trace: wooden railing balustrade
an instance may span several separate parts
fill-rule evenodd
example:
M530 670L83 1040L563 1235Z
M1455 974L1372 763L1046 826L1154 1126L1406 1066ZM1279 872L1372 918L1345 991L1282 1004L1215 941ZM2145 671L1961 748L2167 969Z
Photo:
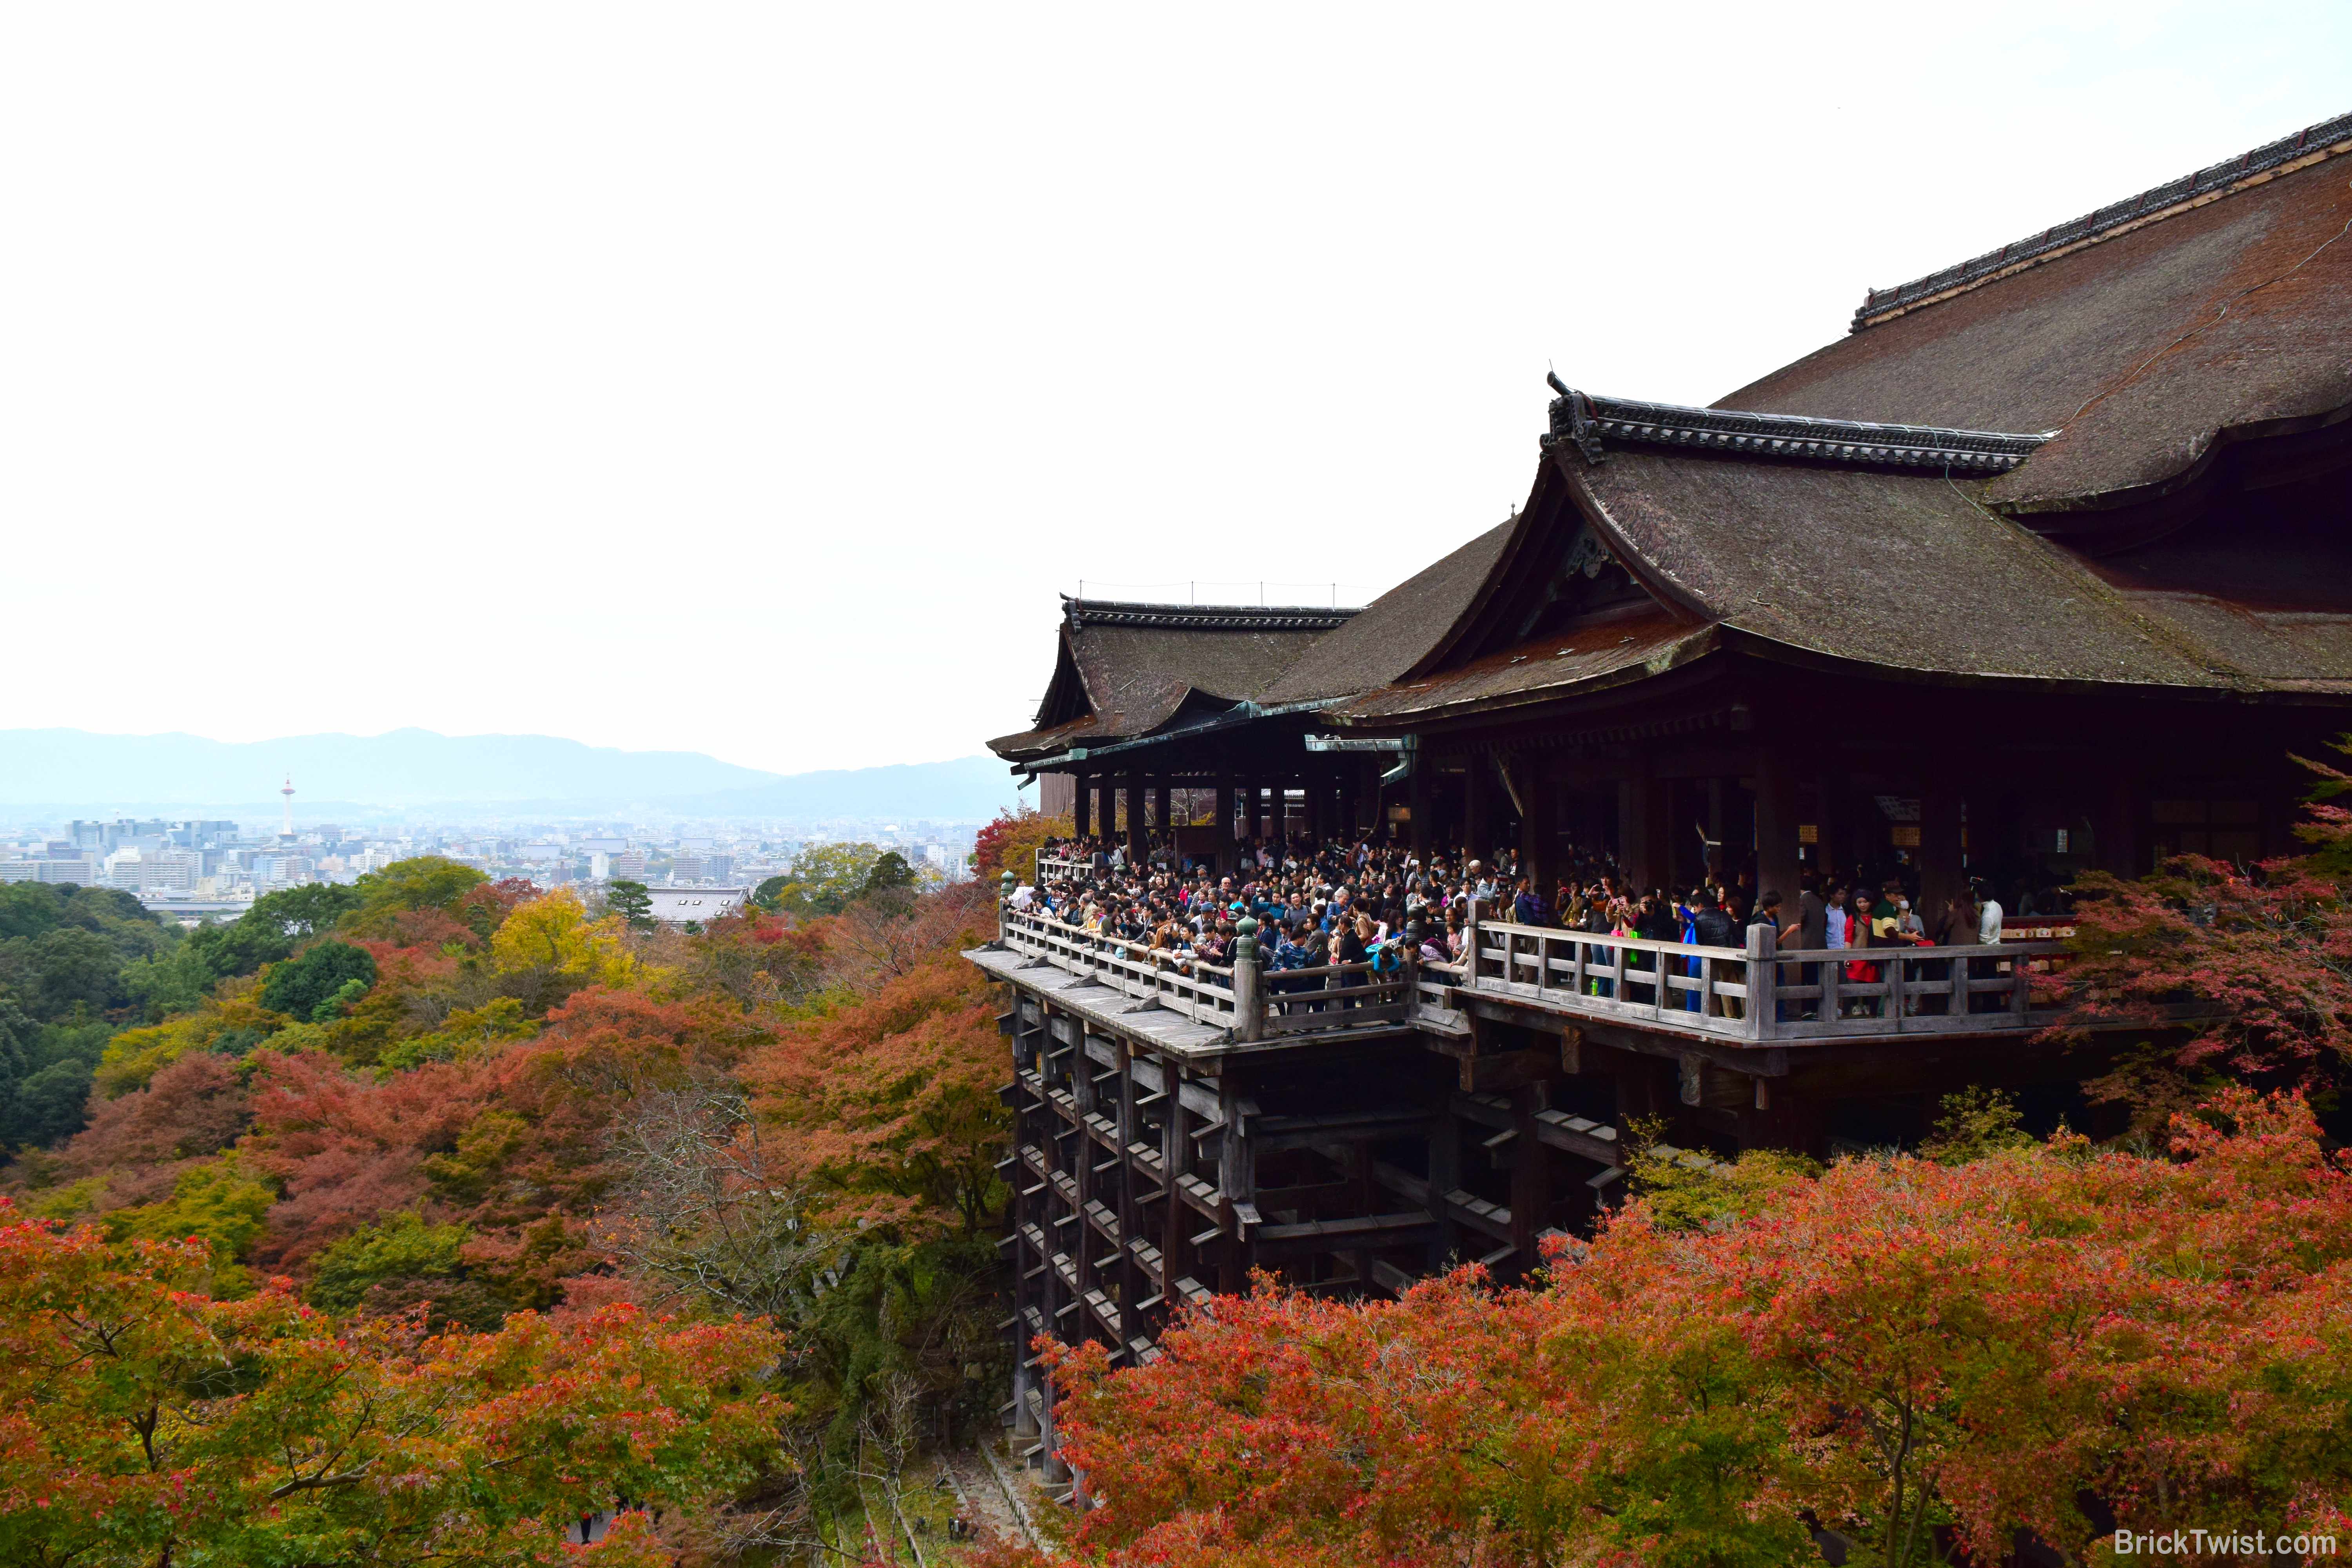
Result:
M1811 951L1779 950L1769 927L1750 927L1746 948L1715 947L1488 921L1470 924L1465 961L1455 965L1408 960L1396 969L1359 963L1275 971L1259 963L1222 966L1087 931L1045 911L1003 906L1000 936L1005 946L1248 1041L1449 1014L1466 997L1506 999L1598 1022L1620 1022L1728 1043L1802 1042L1885 1035L1972 1035L2039 1029L2056 1020L2057 1009L2036 1002L2032 984L2064 963L2060 942Z
M1770 927L1752 926L1746 948L1734 949L1490 921L1475 926L1472 994L1496 993L1574 1013L1737 1041L1812 1039L1888 1034L1965 1034L2040 1028L2055 1020L2056 1009L2035 1005L2032 982L2063 963L2064 944L2056 942L1808 951L1779 949Z

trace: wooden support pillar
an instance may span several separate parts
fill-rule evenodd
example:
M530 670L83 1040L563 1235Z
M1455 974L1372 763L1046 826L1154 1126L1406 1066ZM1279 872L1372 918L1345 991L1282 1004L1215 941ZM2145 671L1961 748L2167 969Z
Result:
M1171 816L1171 792L1168 776L1163 773L1156 776L1153 784L1153 817L1152 826L1163 834L1171 833L1173 826Z
M1965 889L1961 824L1961 797L1957 781L1959 775L1958 765L1948 759L1931 758L1922 788L1919 858L1919 916L1930 925L1940 919L1949 900ZM1955 940L1973 941L1973 932Z
M1339 775L1339 838L1351 844L1357 837L1360 826L1360 818L1358 807L1356 770L1349 765L1343 754Z
M2117 773L2096 826L2098 841L2095 846L2098 866L2120 877L2136 878L2150 869L2142 826L2147 816L2147 784L2137 766L2128 766Z
M1303 780L1306 800L1306 831L1312 845L1318 846L1328 837L1331 798L1328 778L1311 768Z
M1410 844L1413 854L1426 863L1432 841L1430 820L1433 793L1430 786L1433 760L1425 756L1415 756L1407 784Z
M1191 1237L1200 1226L1199 1218L1180 1195L1180 1178L1191 1174L1191 1113L1181 1099L1179 1070L1173 1062L1162 1062L1167 1098L1161 1104L1163 1190L1162 1205L1162 1266L1170 1310L1182 1304L1175 1282L1189 1276L1197 1277L1198 1266Z
M1245 1205L1254 1212L1256 1199L1255 1151L1244 1135L1244 1120L1236 1086L1236 1077L1230 1065L1220 1079L1220 1100L1224 1123L1219 1142L1218 1188L1226 1195L1228 1214ZM1242 1223L1236 1218L1232 1232L1220 1241L1219 1293L1240 1294L1248 1291L1248 1247L1240 1234Z
M1143 775L1139 768L1130 767L1126 775L1126 819L1124 826L1124 838L1130 864L1139 861L1143 858L1146 843Z
M1115 1208L1119 1232L1117 1299L1124 1333L1129 1339L1145 1331L1137 1304L1151 1293L1129 1244L1143 1234L1142 1217L1136 1201L1136 1180L1129 1150L1136 1136L1137 1115L1132 1048L1125 1040L1115 1042L1118 1074L1116 1084L1117 1101L1111 1112L1117 1131L1116 1188Z
M1769 747L1759 751L1755 765L1757 791L1754 830L1758 866L1758 900L1768 892L1779 892L1783 900L1783 923L1795 918L1800 889L1797 790L1795 779L1784 753Z
M1848 776L1841 771L1823 770L1817 776L1816 801L1817 846L1821 866L1826 875L1851 880L1858 871L1853 845L1849 842L1851 821ZM1822 891L1829 891L1826 879Z
M1654 776L1648 758L1636 759L1629 774L1619 782L1619 830L1621 862L1631 893L1665 887L1673 870L1669 839L1670 794L1667 784Z
M1216 837L1218 858L1221 871L1231 872L1238 868L1239 847L1235 826L1235 782L1232 771L1228 768L1220 772L1216 791Z
M1729 785L1725 779L1717 776L1704 780L1706 837L1711 846L1707 851L1705 870L1710 879L1720 881L1727 878L1728 862L1726 826L1726 802Z
M1084 773L1073 774L1074 795L1074 833L1080 837L1091 837L1092 827L1091 776Z
M1510 1172L1511 1238L1522 1270L1532 1270L1541 1264L1538 1234L1546 1227L1549 1204L1552 1151L1538 1139L1536 1112L1549 1109L1546 1085L1539 1081L1521 1087L1513 1096L1514 1116L1513 1163Z
M1464 774L1464 794L1461 844L1467 858L1483 861L1487 858L1492 847L1484 842L1486 826L1484 796L1485 772L1489 764L1484 753L1473 751L1468 756Z
M1428 1159L1427 1206L1436 1226L1427 1257L1427 1268L1433 1274L1447 1267L1458 1251L1457 1228L1444 1203L1444 1194L1461 1184L1461 1124L1450 1110L1443 1110L1437 1118L1431 1134Z

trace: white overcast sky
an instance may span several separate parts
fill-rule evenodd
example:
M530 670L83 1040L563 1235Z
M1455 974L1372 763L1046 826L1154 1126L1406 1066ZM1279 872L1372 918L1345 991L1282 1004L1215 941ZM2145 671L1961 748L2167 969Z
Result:
M331 5L11 5L0 11L1 724L251 739L318 731L542 731L623 748L685 748L778 771L949 758L1026 722L1049 672L1056 589L1135 596L1368 597L1506 514L1533 477L1547 363L1592 390L1700 404L1839 335L1859 297L2352 107L2352 5L1373 6Z

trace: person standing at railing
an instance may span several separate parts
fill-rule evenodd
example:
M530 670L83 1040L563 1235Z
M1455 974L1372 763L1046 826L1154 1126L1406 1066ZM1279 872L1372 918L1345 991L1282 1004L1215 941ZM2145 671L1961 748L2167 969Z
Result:
M1360 965L1369 961L1367 938L1371 934L1371 924L1369 916L1359 915L1351 920L1343 920L1335 931L1329 962L1335 965ZM1350 970L1341 977L1341 988L1360 987L1368 983L1360 970Z
M1549 916L1540 895L1536 891L1532 878L1523 875L1517 880L1513 906L1514 923L1534 928L1549 924Z
M1871 949L1882 946L1880 922L1874 912L1875 906L1868 891L1857 889L1852 895L1848 921L1849 945L1854 949ZM1846 978L1858 984L1874 985L1882 980L1885 968L1879 960L1853 960L1846 964ZM1874 997L1854 997L1849 1005L1850 1016L1882 1016L1883 998ZM1890 938L1893 921L1891 912L1884 923Z

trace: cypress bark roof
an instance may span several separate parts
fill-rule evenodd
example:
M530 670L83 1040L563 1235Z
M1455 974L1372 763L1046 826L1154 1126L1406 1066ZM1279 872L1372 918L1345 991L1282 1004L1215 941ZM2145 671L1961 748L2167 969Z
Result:
M2352 129L2348 116L1867 300L1852 334L1702 410L1561 392L1527 510L1455 550L1347 622L1318 630L1162 625L1168 606L1073 607L1038 730L992 743L1015 762L1076 742L1150 733L1196 702L1326 703L1333 722L1391 728L1623 684L1728 650L1915 679L2352 700L2352 549L2336 522L2352 439ZM2239 481L2285 501L2292 528L2261 532ZM2199 552L2255 552L2263 571L2205 572ZM1603 555L1623 570L1610 593L1576 590Z
M1266 690L1269 704L1305 701L1351 695L1399 679L1439 643L1473 605L1514 533L1518 520L1515 517L1476 536L1410 579L1377 598L1352 620L1310 647Z
M1260 698L1273 682L1317 642L1356 615L1354 609L1311 606L1189 606L1066 599L1055 673L1032 729L988 742L1000 756L1017 762L1092 741L1111 741L1150 734L1202 701L1226 706Z
M2032 458L1987 487L1986 500L2007 510L2037 511L2116 504L2190 478L2229 438L2340 420L2352 409L2352 208L2351 162L2331 146L2307 154L2314 160L2150 221L2087 234L2070 249L1922 300L1725 397L1717 407L2014 431L2057 431Z

